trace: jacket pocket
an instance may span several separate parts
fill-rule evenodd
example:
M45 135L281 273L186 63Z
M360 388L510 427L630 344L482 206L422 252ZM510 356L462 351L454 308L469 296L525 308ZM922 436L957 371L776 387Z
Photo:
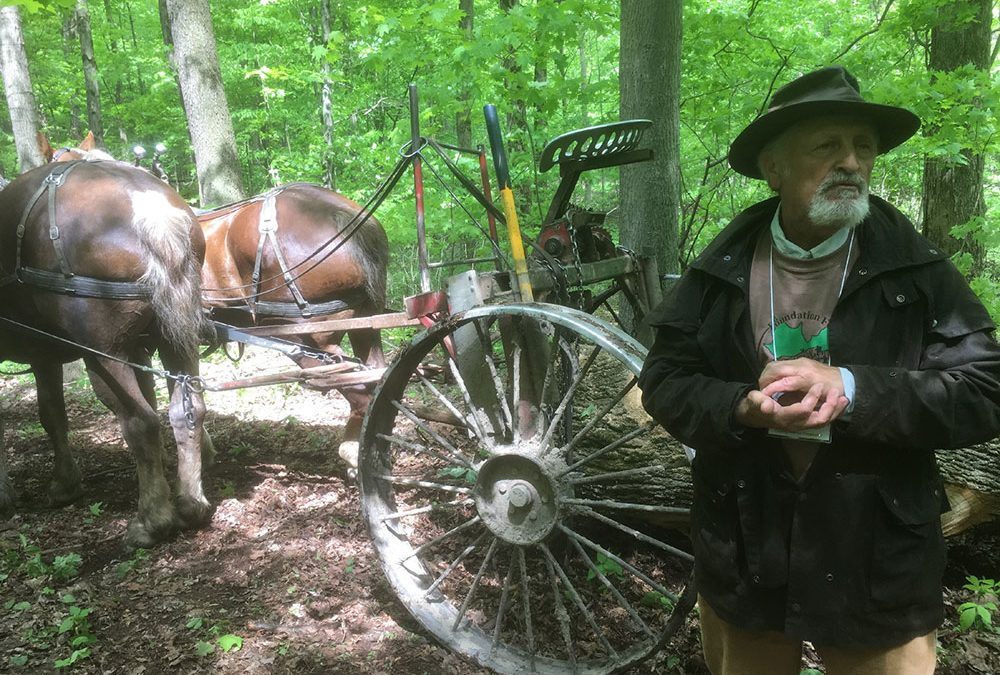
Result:
M711 589L724 590L731 593L740 582L740 576L738 526L739 519L733 482L717 476L707 476L705 471L699 471L697 458L693 473L694 495L692 514L693 524L692 536L699 584Z
M915 484L902 485L879 480L873 527L873 548L870 590L872 600L875 605L884 609L901 608L914 605L940 602L942 577L945 563L945 547L940 525L941 497L937 490L922 480Z

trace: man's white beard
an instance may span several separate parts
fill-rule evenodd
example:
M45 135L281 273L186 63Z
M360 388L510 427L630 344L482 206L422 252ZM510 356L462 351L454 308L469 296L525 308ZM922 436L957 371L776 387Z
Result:
M862 222L869 214L868 184L861 176L837 170L828 175L817 189L810 202L809 217L814 226L825 228L853 228ZM855 185L858 189L856 196L836 196L827 192L844 189L837 184L846 182Z

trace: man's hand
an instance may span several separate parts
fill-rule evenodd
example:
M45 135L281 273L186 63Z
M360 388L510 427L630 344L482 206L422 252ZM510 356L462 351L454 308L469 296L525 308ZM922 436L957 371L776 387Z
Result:
M736 421L750 427L779 429L786 431L799 431L823 426L838 418L850 403L843 393L843 384L839 369L805 358L791 360L772 362L766 366L758 382L759 390L751 391L738 405L736 412Z

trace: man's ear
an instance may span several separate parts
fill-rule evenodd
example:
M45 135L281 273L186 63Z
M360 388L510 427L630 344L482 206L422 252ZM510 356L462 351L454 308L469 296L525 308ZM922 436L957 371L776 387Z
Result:
M760 155L758 162L759 167L765 180L773 191L778 192L781 185L781 173L779 165L774 152L765 152Z

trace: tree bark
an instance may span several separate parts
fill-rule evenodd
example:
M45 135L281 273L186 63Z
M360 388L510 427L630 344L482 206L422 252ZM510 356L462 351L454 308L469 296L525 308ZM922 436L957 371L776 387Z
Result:
M39 129L37 108L32 89L21 24L20 10L17 6L0 7L0 64L17 153L20 173L39 166L45 162L38 144L38 133Z
M462 107L456 114L455 118L457 145L464 148L473 148L472 131L472 121L469 92L464 83L459 83L459 101ZM467 44L471 44L474 38L474 0L459 0L459 5L463 15L459 22L459 29Z
M682 27L682 8L680 0L621 0L620 60L620 95L622 119L651 119L653 124L645 142L656 154L652 161L625 166L620 169L621 243L639 255L655 259L660 273L675 272L677 268L678 220L680 194L679 107L680 62ZM622 303L621 314L625 326L633 325L636 329L631 332L648 344L651 337L648 330L635 325L636 319L627 303Z
M174 47L171 60L179 80L197 170L201 206L206 207L238 201L245 196L233 128L222 82L208 0L166 0L170 32Z
M97 65L94 52L89 13L87 7L86 0L78 0L73 14L79 39L86 93L86 100L87 118L90 131L93 135L97 147L104 148L103 131L100 103L100 90Z
M336 167L334 161L334 123L332 109L332 83L329 60L324 52L322 59L321 70L322 81L321 90L321 110L324 144L324 185L331 190L336 190ZM323 46L328 50L331 33L330 22L331 13L330 0L321 0L321 25Z
M985 247L970 234L959 240L950 235L952 227L966 223L974 218L984 216L986 212L983 187L984 157L973 149L966 148L961 151L965 163L930 157L925 160L922 199L923 233L939 248L949 254L964 252L973 255L972 275L982 271L985 259ZM989 69L991 41L991 0L953 0L940 10L941 21L932 28L930 48L930 67L932 71L949 72L970 64L980 71ZM966 22L955 21L956 13L974 6L974 20ZM929 129L931 136L938 130Z

